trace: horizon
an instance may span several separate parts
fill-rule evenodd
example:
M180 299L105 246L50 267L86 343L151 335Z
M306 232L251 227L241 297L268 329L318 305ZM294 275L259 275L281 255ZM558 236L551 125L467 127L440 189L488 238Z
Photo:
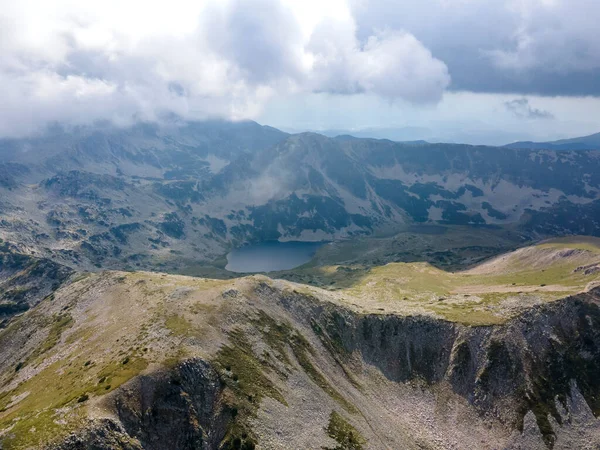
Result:
M516 136L511 141L480 138L459 140L450 138L436 137L418 128L369 127L350 129L313 129L309 128L301 129L290 127L281 127L251 119L232 120L224 118L213 118L199 119L187 118L171 115L167 119L163 118L156 120L137 120L126 123L114 123L108 120L99 120L89 124L49 123L35 131L22 136L16 136L0 137L0 141L5 140L40 139L56 133L67 134L87 130L121 129L125 130L145 125L152 125L163 128L178 127L195 123L205 124L216 123L254 123L261 126L273 128L291 135L306 133L315 133L330 138L349 136L360 139L366 139L387 140L400 143L424 142L428 144L463 144L477 146L502 147L520 143L525 144L552 144L556 141L584 139L600 135L600 131L582 135L566 135L553 139L542 139L534 141Z

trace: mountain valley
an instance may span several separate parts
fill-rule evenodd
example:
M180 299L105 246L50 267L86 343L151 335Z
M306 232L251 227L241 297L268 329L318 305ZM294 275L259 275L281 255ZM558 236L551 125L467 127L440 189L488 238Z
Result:
M598 448L600 444L600 200L600 150L523 149L333 137L310 133L290 134L251 122L176 122L160 125L144 123L126 129L107 125L51 130L37 137L0 140L0 449L289 449L547 449ZM248 274L228 272L226 254L236 247L275 241L321 243L310 261L292 269Z
M203 266L223 267L219 262L229 249L251 242L274 240L326 241L359 236L389 235L418 224L503 228L531 241L563 234L600 235L600 151L526 150L446 144L416 144L347 137L329 138L311 133L291 135L254 123L201 122L165 125L140 124L132 128L97 127L68 130L59 129L38 138L3 140L0 144L0 238L20 248L20 252L47 258L77 269L153 269L181 272L200 261Z

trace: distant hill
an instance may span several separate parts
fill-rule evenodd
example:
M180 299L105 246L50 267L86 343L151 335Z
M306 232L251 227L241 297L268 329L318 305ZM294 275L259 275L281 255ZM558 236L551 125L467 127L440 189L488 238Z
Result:
M596 133L588 136L560 140L548 142L538 142L524 141L512 143L505 146L509 148L528 149L539 149L562 150L596 150L600 149L600 133Z
M411 142L421 140L423 136L432 136L432 131L426 128L420 127L406 127L390 128L372 128L356 129L352 130L344 129L314 130L316 132L331 138L335 138L339 136L351 136L355 138L380 139L385 139L396 142Z

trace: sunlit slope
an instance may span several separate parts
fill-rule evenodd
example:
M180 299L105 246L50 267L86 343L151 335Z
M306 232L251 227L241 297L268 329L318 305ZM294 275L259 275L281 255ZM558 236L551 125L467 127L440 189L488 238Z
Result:
M522 248L516 251L499 256L483 263L468 272L474 274L503 274L532 271L540 271L560 267L583 266L598 263L600 256L600 238L583 236L569 236L571 237L558 238L546 241L534 246Z
M0 333L0 387L0 441L3 449L38 448L85 425L89 404L93 399L110 393L148 368L171 365L183 356L182 336L188 333L204 337L202 348L205 353L214 350L223 341L213 335L214 329L208 324L219 310L227 307L219 298L221 281L141 273L131 274L112 272L85 276L59 291L54 298L48 298L35 309L20 317Z
M465 271L451 273L437 268L428 263L392 263L372 268L345 266L330 266L313 269L329 280L329 288L336 296L362 308L377 308L381 311L405 314L433 314L454 321L471 324L501 323L515 314L537 304L558 299L590 289L600 284L600 240L584 237L571 237L549 241L499 256Z
M427 263L392 263L374 268L342 266L315 267L334 282L328 289L261 276L216 280L143 272L109 272L81 275L0 330L0 442L3 449L44 448L44 444L57 443L60 450L83 448L124 448L132 450L192 447L190 443L207 442L207 448L288 448L291 441L299 448L342 448L350 435L359 444L356 449L482 448L481 442L499 442L503 448L538 448L525 443L516 445L524 423L535 431L535 441L553 442L554 431L548 419L557 395L571 395L567 377L578 379L589 408L600 412L595 384L600 370L596 341L600 322L598 290L559 301L598 284L600 255L592 241L570 238L521 249L463 272L446 272ZM570 362L564 366L536 366L537 356ZM506 375L517 362L524 368L513 381L506 383ZM501 408L504 419L491 423L486 419ZM552 392L539 390L552 380ZM506 385L515 390L504 398Z

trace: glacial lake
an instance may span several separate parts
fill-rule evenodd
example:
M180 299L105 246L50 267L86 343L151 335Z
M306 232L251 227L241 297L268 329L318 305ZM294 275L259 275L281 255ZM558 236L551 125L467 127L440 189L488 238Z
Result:
M325 244L325 242L307 242L293 241L287 242L270 241L248 245L232 250L227 256L228 263L225 268L231 272L242 273L265 272L293 269L311 260L318 248Z

